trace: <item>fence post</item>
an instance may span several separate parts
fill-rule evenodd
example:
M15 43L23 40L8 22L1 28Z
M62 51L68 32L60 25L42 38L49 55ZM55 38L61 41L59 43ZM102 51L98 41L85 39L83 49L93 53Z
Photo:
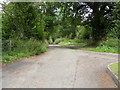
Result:
M10 52L11 50L11 39L10 41Z

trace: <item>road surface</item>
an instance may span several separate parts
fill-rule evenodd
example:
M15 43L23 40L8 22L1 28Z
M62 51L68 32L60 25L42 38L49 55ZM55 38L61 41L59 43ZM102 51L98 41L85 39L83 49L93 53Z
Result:
M3 67L2 72L2 87L5 88L115 88L117 87L114 82L111 78L106 72L107 65L113 62L117 62L118 60L118 56L116 55L110 55L98 53L87 51L71 49L63 48L52 48L43 54L36 56L31 57L26 59L20 60L14 63Z

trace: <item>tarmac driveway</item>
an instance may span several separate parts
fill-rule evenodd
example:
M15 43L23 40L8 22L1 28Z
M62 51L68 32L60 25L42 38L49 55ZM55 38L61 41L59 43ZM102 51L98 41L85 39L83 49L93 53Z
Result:
M48 51L43 54L20 60L12 64L3 67L2 72L2 87L5 88L113 88L117 87L114 82L111 78L106 72L107 65L113 62L117 62L118 60L118 56L116 55L111 55L99 53L92 52L88 51L78 50L63 48L50 48Z

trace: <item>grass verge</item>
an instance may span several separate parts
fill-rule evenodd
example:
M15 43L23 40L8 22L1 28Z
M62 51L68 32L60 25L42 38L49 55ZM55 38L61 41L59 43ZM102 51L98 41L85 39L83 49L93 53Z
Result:
M99 47L85 47L81 49L84 50L89 51L100 52L111 53L115 53L120 54L120 52L119 52L117 47L110 47L104 46L106 47L101 47L97 46Z
M119 77L120 77L119 71L118 68L120 67L120 63L114 63L109 66L110 68L113 72L113 73Z

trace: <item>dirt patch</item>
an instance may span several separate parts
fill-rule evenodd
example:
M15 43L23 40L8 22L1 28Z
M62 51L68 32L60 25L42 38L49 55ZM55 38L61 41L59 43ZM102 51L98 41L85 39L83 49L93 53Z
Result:
M107 88L110 87L110 88L117 88L117 85L115 84L113 85L114 82L113 82L112 78L105 72L98 73L98 76L100 80L99 81L100 81L100 83L103 88ZM113 82L112 84L111 82Z

